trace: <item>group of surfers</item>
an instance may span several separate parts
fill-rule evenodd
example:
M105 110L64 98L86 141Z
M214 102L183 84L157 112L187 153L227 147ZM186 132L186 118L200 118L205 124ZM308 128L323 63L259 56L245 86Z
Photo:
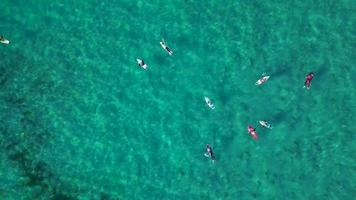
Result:
M304 85L305 88L310 89L311 83L314 77L314 73L313 72L309 72L311 73L308 73L305 80ZM209 157L213 162L215 159L215 157L212 148L210 144L207 144L206 147L206 151L204 155L207 157ZM248 125L247 130L254 140L256 140L258 139L258 135L255 129L252 125ZM261 126L269 129L272 129L272 126L266 120L262 120L258 122ZM256 83L256 85L259 85L265 83L269 78L269 76L263 75L262 76ZM211 109L215 109L215 107L214 105L208 97L205 97L205 100L207 104Z
M309 72L311 73L308 73L305 80L304 85L307 89L310 89L311 83L314 77L314 72ZM210 144L206 144L206 151L204 155L210 158L214 162L215 158L212 148ZM252 125L248 125L247 130L254 140L258 140L258 135L255 129ZM171 56L173 55L173 51L167 46L163 38L160 42L161 47ZM262 77L258 80L256 81L255 85L260 85L266 82L270 77L270 76L263 74L262 73ZM266 120L262 120L258 122L261 126L272 130L272 126ZM136 58L138 65L144 69L147 69L147 64L145 63L143 59L142 59ZM211 100L208 97L204 97L205 101L209 108L214 109L215 109L215 107ZM7 45L11 42L3 36L1 35L0 35L0 43Z
M310 89L311 83L314 77L314 72L309 72L311 73L308 73L305 80L304 85L307 89ZM206 144L206 151L204 155L210 158L214 162L215 158L212 148L210 144ZM258 135L255 129L252 125L248 125L247 130L254 140L258 140ZM271 77L265 74L262 74L262 77L256 81L255 85L260 85L266 82L266 81ZM171 56L173 52L166 44L163 38L160 42L161 47ZM258 122L261 126L269 129L273 129L272 128L271 124L265 120L262 120ZM209 108L214 109L215 109L215 107L211 100L207 97L204 97L205 101ZM143 59L137 59L138 65L144 69L147 69L147 65L144 61Z

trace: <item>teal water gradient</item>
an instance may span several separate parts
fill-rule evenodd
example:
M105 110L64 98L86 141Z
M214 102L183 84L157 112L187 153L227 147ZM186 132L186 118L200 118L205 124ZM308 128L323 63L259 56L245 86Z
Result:
M0 112L1 118L0 131L0 199L54 200L175 199L222 199L352 199L356 194L355 115L356 11L356 2L349 0L264 1L248 0L204 1L200 0L176 1L172 0L138 1L127 0L113 1L75 1L61 0L45 1L3 0L0 9L0 33L11 41L10 46L0 45ZM213 164L203 156L205 143L211 143L216 155L216 162ZM303 88L305 75L311 71L316 72L310 91ZM266 84L256 88L254 83L264 71L272 76ZM246 131L247 124L254 125L261 138L254 142ZM158 45L162 37L175 53L170 57ZM257 120L269 120L274 126L273 130L261 129ZM147 71L140 69L135 62L137 57L144 58L149 67ZM209 110L204 101L203 96L209 96L215 104L216 110Z

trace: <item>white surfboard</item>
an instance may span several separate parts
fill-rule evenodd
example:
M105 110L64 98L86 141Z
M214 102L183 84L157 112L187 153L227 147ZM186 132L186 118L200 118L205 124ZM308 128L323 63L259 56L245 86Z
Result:
M146 70L148 66L146 66L148 65L144 63L142 66L143 60L137 58L136 60L139 66Z
M271 76L263 76L263 77L256 81L255 85L260 85L266 82L270 77Z
M215 106L214 105L208 97L204 97L206 104L210 107L208 108L215 109Z
M10 41L4 38L5 39L0 40L1 43L4 44L9 44L10 42Z

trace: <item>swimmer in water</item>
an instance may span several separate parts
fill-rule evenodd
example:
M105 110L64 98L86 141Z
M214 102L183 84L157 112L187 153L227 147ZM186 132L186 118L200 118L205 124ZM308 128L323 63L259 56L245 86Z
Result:
M208 157L214 162L215 161L215 157L212 149L210 145L208 143L206 146L206 154L205 152L204 156Z
M304 87L307 87L305 88L310 89L311 84L311 80L312 81L314 77L314 73L312 72L310 72L306 77L305 84L304 82Z
M163 38L160 42L161 47L171 56L173 53L173 52L165 43L164 39Z

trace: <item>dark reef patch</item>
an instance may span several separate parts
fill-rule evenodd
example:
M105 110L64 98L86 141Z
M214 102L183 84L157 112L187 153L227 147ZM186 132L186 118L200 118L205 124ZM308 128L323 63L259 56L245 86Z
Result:
M0 148L8 158L8 162L13 163L20 171L21 177L16 178L19 182L16 185L30 189L31 193L30 195L32 199L42 199L42 198L66 200L73 200L77 199L74 194L70 194L73 190L70 184L62 181L53 173L50 166L46 163L38 158L38 154L45 144L49 143L53 137L53 134L42 120L41 115L46 108L42 106L38 106L43 102L36 101L39 97L48 93L52 87L52 80L47 77L47 73L41 73L41 68L36 68L33 66L42 66L39 64L34 64L17 52L10 52L6 55L0 51L0 56L10 57L8 63L4 62L0 63L0 90L0 101L2 105L0 108L0 115L3 120L0 126ZM36 75L41 75L35 79Z

